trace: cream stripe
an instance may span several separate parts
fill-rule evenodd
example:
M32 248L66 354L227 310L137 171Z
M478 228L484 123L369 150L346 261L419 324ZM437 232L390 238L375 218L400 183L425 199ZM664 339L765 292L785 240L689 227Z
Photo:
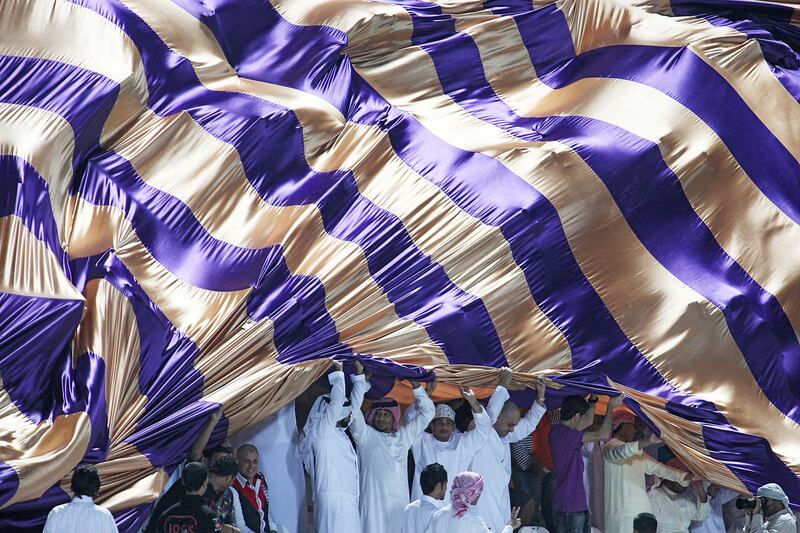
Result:
M641 45L687 47L720 74L742 98L759 119L783 144L796 159L800 160L800 128L795 127L800 121L800 108L794 98L773 74L763 56L758 42L729 27L717 27L699 17L667 17L627 5L623 0L580 1L560 0L556 3L565 15L574 41L575 50L578 54L609 45ZM639 5L654 5L657 11L661 0L652 0L648 2L635 2Z
M0 269L0 292L25 296L33 296L60 299L83 300L83 296L77 291L65 274L60 264L48 246L37 238L16 215L0 216L0 257L2 257L4 268Z
M633 234L601 181L572 150L556 143L526 143L485 122L472 118L441 92L431 59L422 51L408 43L397 43L396 52L363 64L354 60L355 68L392 104L415 115L428 129L460 148L492 155L539 190L556 206L573 252L586 275L626 334L671 383L683 390L722 405L730 420L743 429L768 435L773 448L789 465L797 465L799 458L791 436L796 425L765 400L741 356L731 359L738 349L730 336L720 311L682 284L650 256ZM323 23L298 3L290 0L276 4L291 22L310 25ZM390 13L400 27L411 28L408 14L391 5L370 3L359 7L377 14L378 20ZM703 363L713 368L741 368L726 380L714 379L703 373L703 380L697 380L697 365ZM346 32L350 29L340 24L347 16L333 17L328 12L325 21ZM758 420L749 415L754 404L760 405ZM687 341L689 331L697 331L697 336ZM638 296L632 296L634 289L645 288ZM361 43L351 42L353 49L358 50ZM369 32L361 26L357 32Z
M39 108L23 105L0 103L0 154L16 156L29 162L49 184L49 198L59 237L64 247L67 223L66 203L72 178L72 159L74 151L74 139L71 125L58 114Z
M131 304L125 296L106 280L94 279L87 284L84 292L87 300L86 310L73 340L73 358L89 352L99 355L105 363L105 386L110 450L116 449L135 430L139 417L143 412L148 397L139 393L140 352L141 348L138 324Z

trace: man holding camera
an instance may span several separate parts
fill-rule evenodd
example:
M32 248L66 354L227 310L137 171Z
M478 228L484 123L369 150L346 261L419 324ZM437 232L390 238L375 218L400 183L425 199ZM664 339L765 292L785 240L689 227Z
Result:
M754 508L748 522L748 529L750 533L797 533L796 518L789 506L789 500L781 487L773 482L763 486L758 489L754 504ZM741 504L737 500L737 507L741 508Z

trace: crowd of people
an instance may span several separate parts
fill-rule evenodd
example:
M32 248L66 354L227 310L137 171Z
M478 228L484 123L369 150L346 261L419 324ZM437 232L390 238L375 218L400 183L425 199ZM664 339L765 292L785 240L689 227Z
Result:
M604 414L597 413L598 396L565 396L558 409L548 412L545 406L546 384L535 381L536 399L525 412L509 398L510 370L501 368L496 388L484 407L469 388L460 388L462 402L434 404L429 397L436 384L411 382L414 400L402 417L399 403L388 397L373 401L366 413L361 408L371 384L360 362L356 362L349 399L342 364L337 362L328 377L331 391L316 398L300 435L299 450L311 484L315 533L471 533L528 531L559 533L797 533L795 517L780 486L771 483L760 488L754 500L712 484L691 472L633 413L622 405L622 395L607 399ZM294 533L272 519L267 478L260 470L259 449L246 442L234 450L225 446L206 447L222 412L216 411L153 509L143 533ZM92 503L101 483L95 467L80 465L72 475L73 502L52 509L44 531L117 531L110 513Z

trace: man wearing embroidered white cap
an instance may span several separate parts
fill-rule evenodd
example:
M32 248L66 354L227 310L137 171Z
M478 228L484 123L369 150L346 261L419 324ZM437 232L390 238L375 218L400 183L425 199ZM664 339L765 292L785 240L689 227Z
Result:
M314 513L317 533L361 533L362 529L359 517L359 472L357 455L349 438L345 432L350 422L350 406L345 404L345 380L341 362L334 361L335 371L327 376L332 387L330 395L322 395L315 401L303 430L300 442L300 449L304 464L312 480L314 501Z
M796 518L789 505L789 500L782 488L773 482L759 488L757 492L756 505L748 524L749 533L797 533Z
M411 500L418 500L422 495L420 477L422 470L429 464L440 463L448 473L466 472L475 454L486 442L492 430L491 420L470 389L461 387L461 397L470 405L475 423L475 429L462 433L455 433L455 413L451 407L446 404L437 405L434 417L430 425L431 433L423 432L416 441L412 448L415 464L415 469ZM449 497L449 487L445 497Z

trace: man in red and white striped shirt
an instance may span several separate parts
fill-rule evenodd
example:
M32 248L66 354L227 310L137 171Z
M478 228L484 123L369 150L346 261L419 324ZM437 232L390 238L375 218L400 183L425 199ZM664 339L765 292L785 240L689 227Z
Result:
M280 533L281 528L272 520L269 510L269 494L265 477L259 470L259 453L256 447L251 444L243 444L238 447L236 454L239 471L233 482L232 487L239 493L242 504L244 519L250 529L258 533ZM255 514L251 511L255 509Z

